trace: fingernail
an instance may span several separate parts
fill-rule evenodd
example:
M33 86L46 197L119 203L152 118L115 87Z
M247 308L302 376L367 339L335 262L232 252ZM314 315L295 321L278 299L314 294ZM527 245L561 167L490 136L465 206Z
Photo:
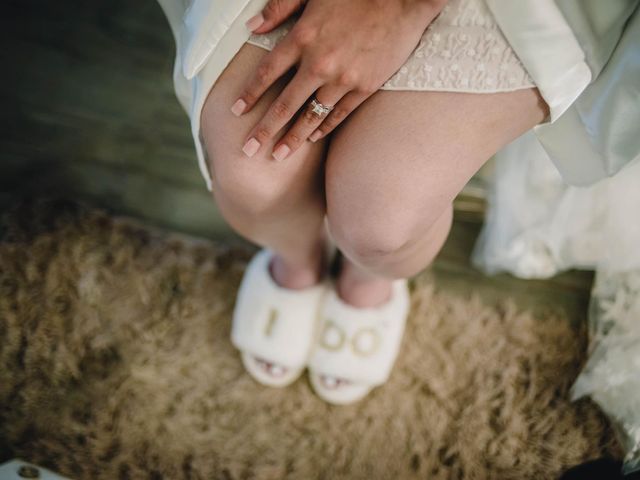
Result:
M252 31L256 30L259 27L264 23L264 17L262 13L258 13L249 19L245 24L248 29Z
M309 136L309 140L313 142L315 142L320 138L322 134L321 131L317 130L316 130Z
M286 144L282 144L276 148L273 152L272 155L277 161L281 161L285 159L289 153L290 149Z
M252 137L247 141L242 150L248 157L252 157L258 150L260 148L260 144L256 139Z
M245 101L241 99L238 99L233 105L231 108L231 111L234 115L239 117L244 111L247 105Z

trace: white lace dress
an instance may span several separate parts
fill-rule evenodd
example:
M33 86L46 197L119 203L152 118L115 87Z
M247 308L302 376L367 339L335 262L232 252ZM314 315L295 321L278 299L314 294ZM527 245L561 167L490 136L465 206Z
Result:
M387 90L422 90L485 93L503 92L535 87L533 81L498 27L484 0L450 0L438 16L425 31L420 42L406 62L380 89ZM293 17L269 33L258 35L254 34L249 37L248 43L270 50L287 34L297 19Z
M585 188L567 185L535 136L529 132L501 150L494 158L493 173L490 179L487 217L472 256L475 265L489 274L506 271L523 278L547 278L571 268L596 270L596 275L588 314L590 339L589 359L572 389L573 400L588 395L607 413L617 429L626 452L624 471L628 473L640 469L640 219L640 161L632 162L615 175Z

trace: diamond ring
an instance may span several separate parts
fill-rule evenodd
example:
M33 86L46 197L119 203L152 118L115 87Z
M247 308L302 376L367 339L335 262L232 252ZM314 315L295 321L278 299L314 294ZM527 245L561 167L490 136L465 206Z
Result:
M334 107L332 106L324 105L318 101L314 96L310 102L311 112L316 115L321 119L325 118L328 114Z

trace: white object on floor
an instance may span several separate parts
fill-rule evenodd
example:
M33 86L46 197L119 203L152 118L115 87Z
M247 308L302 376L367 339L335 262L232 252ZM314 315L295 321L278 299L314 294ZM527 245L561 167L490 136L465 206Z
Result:
M348 404L359 400L368 394L371 389L386 382L390 374L398 354L410 306L408 283L407 279L397 279L392 282L392 295L389 301L379 307L357 308L344 302L338 295L333 284L320 308L321 324L318 336L308 366L312 385L317 394L327 402L337 404Z
M589 311L590 358L572 388L572 400L588 395L598 404L614 423L627 453L624 465L625 474L640 469L640 160L631 163L611 177L586 187L577 187L566 184L546 153L532 133L527 133L504 148L495 157L494 175L490 185L486 222L475 246L472 258L475 265L488 273L509 272L522 278L546 278L571 268L595 269L596 273Z
M0 480L24 480L28 479L47 480L71 480L66 477L63 477L49 470L31 463L18 459L14 459L0 465Z
M489 179L488 208L484 227L475 246L472 259L475 265L488 273L507 271L523 278L547 278L559 272L572 268L581 268L614 271L622 271L640 268L640 222L638 215L640 207L640 161L630 164L616 175L587 187L578 187L567 185L534 135L529 131L494 155L493 179Z
M626 451L623 470L625 474L640 470L640 268L625 272L597 272L591 298L589 323L590 343L589 359L573 386L571 393L573 400L589 395L613 421L622 444Z
M255 254L246 268L237 296L233 316L231 339L234 346L242 351L242 358L246 369L257 381L267 386L280 387L288 385L297 379L305 368L312 346L317 326L318 310L322 298L328 289L326 277L318 284L307 288L296 290L281 287L273 279L269 271L269 265L274 253L269 249L264 248Z

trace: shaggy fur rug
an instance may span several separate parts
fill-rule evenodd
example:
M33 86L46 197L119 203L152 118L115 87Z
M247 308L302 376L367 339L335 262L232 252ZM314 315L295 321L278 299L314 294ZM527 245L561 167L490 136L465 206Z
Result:
M358 405L343 407L328 406L313 394L306 376L284 390L260 387L244 371L237 353L229 342L230 319L237 287L253 250L190 240L110 217L106 213L63 202L34 202L11 213L3 226L0 252L0 460L18 456L77 479L422 479L552 479L567 467L603 455L620 455L612 432L603 416L590 401L569 402L567 393L585 358L586 335L559 315L538 318L508 302L488 307L472 291L466 299L440 290L428 271L412 279L412 311L401 353L390 381Z

